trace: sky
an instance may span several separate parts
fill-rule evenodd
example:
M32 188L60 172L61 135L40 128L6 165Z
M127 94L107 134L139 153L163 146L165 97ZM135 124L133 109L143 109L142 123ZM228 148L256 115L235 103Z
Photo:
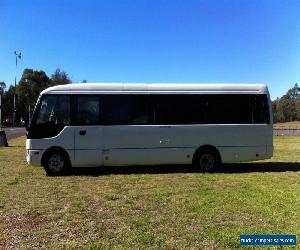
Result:
M266 83L273 99L281 96L296 83L300 83L300 0L159 0L116 0L112 1L82 0L0 0L0 80L5 82L7 86L13 84L16 70L14 51L20 51L23 57L18 61L17 81L25 68L44 70L49 77L58 68L67 72L73 83L85 80L89 82L168 82L191 83L195 82L212 83Z

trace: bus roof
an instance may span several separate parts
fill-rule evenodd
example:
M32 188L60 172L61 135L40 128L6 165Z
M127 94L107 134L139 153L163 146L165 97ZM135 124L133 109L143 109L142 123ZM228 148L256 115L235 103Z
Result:
M266 84L240 84L200 83L71 83L73 84L61 85L48 88L44 90L41 94L91 94L95 93L112 94L123 94L127 93L138 94L268 94L268 90Z

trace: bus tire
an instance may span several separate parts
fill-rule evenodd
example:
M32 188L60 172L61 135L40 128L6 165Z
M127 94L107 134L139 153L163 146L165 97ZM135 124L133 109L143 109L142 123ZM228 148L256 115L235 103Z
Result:
M215 148L211 146L203 146L198 149L195 153L193 159L193 164L196 168L202 172L213 172L217 171L221 164L221 159L219 151Z
M63 175L67 173L70 169L70 161L68 155L65 151L58 149L51 149L48 151L46 151L44 156L43 157L42 164L48 176L52 176Z

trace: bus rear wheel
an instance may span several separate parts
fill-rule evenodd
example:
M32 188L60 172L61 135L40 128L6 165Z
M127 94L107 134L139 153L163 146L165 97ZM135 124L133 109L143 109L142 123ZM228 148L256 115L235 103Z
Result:
M221 163L219 152L215 149L206 148L208 149L203 148L205 149L200 149L196 152L194 157L193 164L197 169L203 172L214 172L220 167Z
M60 175L66 174L69 169L69 165L70 166L68 158L64 152L60 151L52 151L48 152L44 159L44 163L43 165L45 170L47 174L51 176Z

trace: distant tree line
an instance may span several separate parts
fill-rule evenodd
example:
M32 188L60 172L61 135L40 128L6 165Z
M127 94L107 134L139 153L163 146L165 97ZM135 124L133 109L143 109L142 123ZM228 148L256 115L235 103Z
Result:
M285 122L296 121L300 121L300 88L299 88L297 83L296 83L293 88L289 89L285 95L284 95L280 98L278 98L272 102L273 114L274 122Z
M23 72L22 76L20 80L16 86L16 108L17 112L16 117L17 124L19 125L22 119L27 125L29 118L29 111L32 113L33 110L38 97L41 91L47 88L52 86L71 83L71 81L68 76L66 72L59 69L57 69L49 78L44 71L40 70L35 70L26 68ZM15 86L11 85L7 91L5 91L5 83L2 82L2 98L3 96L2 105L2 111L3 123L9 125L12 123L13 109L13 102L15 90Z

